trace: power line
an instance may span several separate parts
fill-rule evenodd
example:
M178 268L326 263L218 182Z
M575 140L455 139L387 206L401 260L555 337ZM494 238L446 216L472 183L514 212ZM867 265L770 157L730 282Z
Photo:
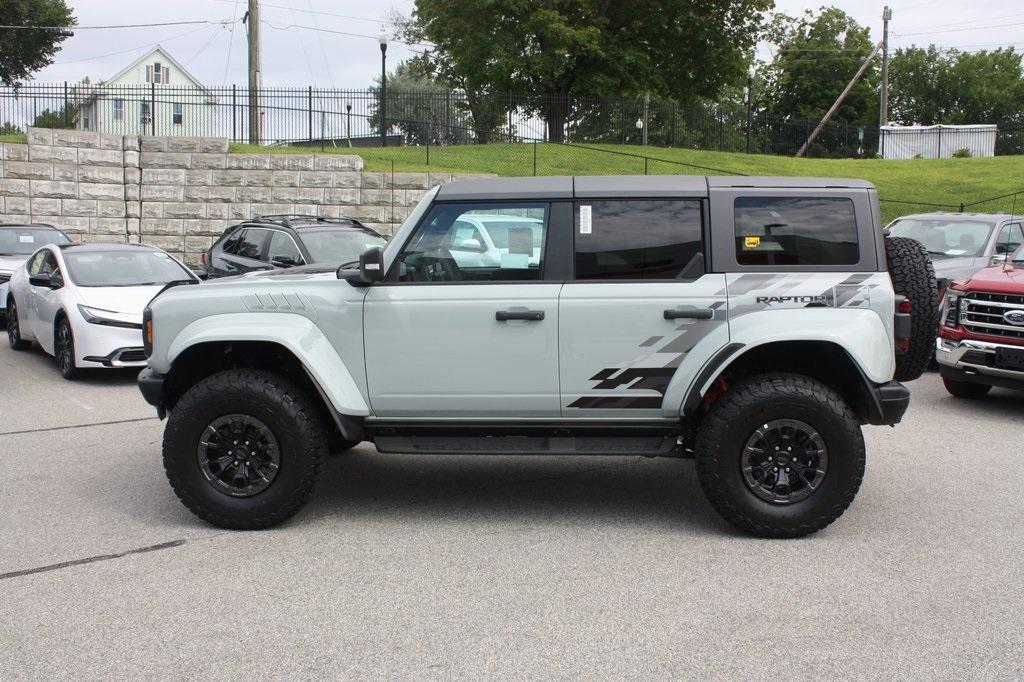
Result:
M207 49L218 36L218 28L215 27L208 41L201 47L190 57L183 63L187 65L193 61L203 52ZM224 28L222 25L220 28Z
M226 85L226 81L229 68L233 44L233 38L235 29L237 25L238 4L239 0L233 0L234 4L233 9L232 22L230 26L230 31L229 42L223 75L222 78L222 86Z
M922 35L928 35L955 32L1001 28L1024 25L1024 21L1006 24L956 28L933 31L923 31L917 32L893 34L903 37Z
M280 5L261 3L261 8L271 8L285 10L289 10L293 12L299 12L316 15L328 16L353 20L380 24L385 23L389 23L387 19L376 19L315 10L311 8L307 10L299 9L294 9ZM219 2L231 2L234 0L215 0Z
M206 24L226 24L232 20L224 19L219 21L205 20L200 20L150 23L136 24L112 25L94 26L46 26L24 25L0 25L0 29L48 30L70 31L112 29L155 27Z
M288 30L294 28L316 31L340 35L370 39L377 41L380 36L340 31L332 29L295 24L291 24L284 26L277 26L266 20L261 20L262 23L275 30ZM434 47L434 45L429 43L416 43L394 38L394 41L405 45L425 47Z
M96 60L128 53L165 43L204 30L207 26L202 26L152 42L143 44L130 48L100 55L89 57L55 62L55 65L64 65Z

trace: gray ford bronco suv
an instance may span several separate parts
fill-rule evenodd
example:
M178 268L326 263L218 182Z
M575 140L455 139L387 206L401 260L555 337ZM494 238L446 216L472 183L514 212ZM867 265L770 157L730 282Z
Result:
M701 487L723 517L748 532L767 537L795 537L821 530L844 512L860 486L866 462L862 424L896 424L908 406L909 392L897 381L917 378L931 358L937 319L934 272L920 243L883 237L876 190L864 181L834 179L651 176L467 179L429 190L385 248L369 245L357 263L296 269L167 288L151 301L143 318L148 367L139 376L140 391L167 421L163 442L164 467L174 491L191 511L214 525L238 529L268 528L293 516L310 498L325 456L369 440L383 453L543 455L625 455L693 457Z

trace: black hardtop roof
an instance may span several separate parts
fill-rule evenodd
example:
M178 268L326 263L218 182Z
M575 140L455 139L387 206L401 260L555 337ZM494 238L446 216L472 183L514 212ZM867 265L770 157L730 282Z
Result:
M874 184L858 179L832 178L754 176L699 176L667 175L631 176L551 176L529 177L487 177L458 179L440 187L437 197L438 201L468 201L522 199L550 200L555 199L635 197L668 197L673 196L706 197L711 189L721 188L844 189L874 189Z

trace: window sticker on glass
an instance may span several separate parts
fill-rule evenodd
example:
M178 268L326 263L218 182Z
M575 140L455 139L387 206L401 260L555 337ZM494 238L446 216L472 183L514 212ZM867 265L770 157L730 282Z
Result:
M26 243L31 244L35 242L34 236L30 235L19 235L19 243Z
M579 226L580 234L592 234L592 207L589 205L580 205Z
M744 238L744 247L747 249L754 249L758 248L761 244L761 238L758 236L748 236Z

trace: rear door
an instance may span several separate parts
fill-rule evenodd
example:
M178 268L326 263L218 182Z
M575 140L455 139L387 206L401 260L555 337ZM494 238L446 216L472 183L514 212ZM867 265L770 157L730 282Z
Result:
M727 305L724 274L705 274L704 218L707 204L701 197L639 199L578 199L575 208L574 278L565 285L560 296L560 370L562 415L569 418L678 419L683 386L708 358L728 342Z
M245 227L226 241L215 265L216 274L222 276L238 275L255 270L265 269L269 266L263 260L270 231L264 228L252 227Z

